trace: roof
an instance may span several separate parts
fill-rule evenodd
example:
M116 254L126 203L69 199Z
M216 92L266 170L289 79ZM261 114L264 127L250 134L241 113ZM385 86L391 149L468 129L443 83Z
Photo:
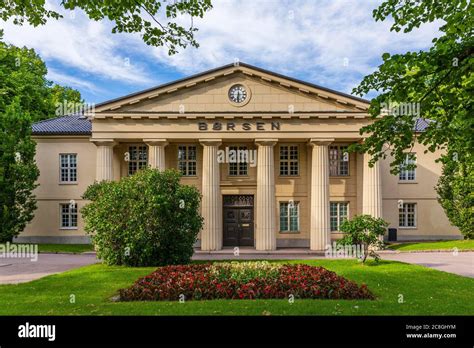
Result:
M87 118L80 114L71 114L55 118L44 120L37 122L32 125L32 134L35 135L91 135L91 121Z
M426 129L432 121L427 119L419 118L418 118L415 123L414 129L415 127L415 132L422 132L426 130Z
M96 108L100 108L106 105L118 102L138 96L158 90L170 87L174 85L185 83L191 80L203 78L207 75L211 75L220 71L231 68L235 68L234 72L239 71L239 68L247 68L259 73L271 75L277 78L284 79L288 81L330 93L359 102L359 103L370 104L370 101L365 99L331 89L311 83L301 80L283 75L245 63L239 62L238 64L234 63L229 64L183 78L179 79L143 90L113 99L100 103L96 104Z

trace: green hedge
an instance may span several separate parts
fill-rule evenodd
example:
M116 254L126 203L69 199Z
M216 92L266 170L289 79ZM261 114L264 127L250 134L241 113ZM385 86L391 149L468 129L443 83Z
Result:
M110 265L145 266L156 266L188 263L193 253L193 246L202 227L203 220L199 213L200 199L200 194L197 188L180 184L180 174L175 170L168 170L163 172L153 169L141 170L129 177L125 177L116 182L102 182L91 185L86 191L83 198L92 201L82 208L81 212L85 222L85 228L96 247L98 257Z

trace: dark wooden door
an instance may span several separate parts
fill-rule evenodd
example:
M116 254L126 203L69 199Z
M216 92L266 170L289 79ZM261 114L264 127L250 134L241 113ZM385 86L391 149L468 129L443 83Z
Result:
M237 208L233 207L224 207L224 235L223 242L224 246L254 246L254 234L253 207L241 207Z

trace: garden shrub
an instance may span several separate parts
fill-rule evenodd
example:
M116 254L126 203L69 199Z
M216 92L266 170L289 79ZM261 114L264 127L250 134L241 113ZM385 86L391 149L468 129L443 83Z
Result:
M375 251L383 247L383 243L382 239L389 224L381 218L375 218L369 215L356 215L351 220L347 220L342 223L340 230L344 233L344 237L337 242L340 245L360 245L363 251L362 260L364 263L369 255L372 257L378 262L380 257Z
M102 182L91 185L86 191L83 198L92 201L81 210L85 223L85 229L90 236L96 248L97 256L109 265L146 266L156 266L188 263L194 251L193 247L198 233L202 227L203 220L199 213L200 194L197 188L180 184L180 174L175 170L167 170L162 172L155 169L147 169L139 171L133 175L116 182Z
M152 273L139 279L130 288L118 290L120 301L175 301L183 299L188 300L238 299L288 299L291 295L295 298L330 299L374 299L375 297L364 284L360 286L322 267L317 267L301 264L270 264L243 262L238 265L234 263L197 264L161 267ZM252 278L258 267L262 270L257 276Z

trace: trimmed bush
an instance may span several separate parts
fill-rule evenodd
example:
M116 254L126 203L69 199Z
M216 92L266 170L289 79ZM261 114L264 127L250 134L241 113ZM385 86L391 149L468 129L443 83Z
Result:
M203 220L199 213L200 194L197 188L180 184L180 174L175 170L168 170L163 172L153 169L141 170L129 177L125 177L117 182L102 182L91 185L86 191L83 198L92 201L81 210L85 223L85 229L91 237L96 249L98 257L110 265L145 266L154 266L180 264L188 263L194 251L193 246L202 227Z
M181 299L190 300L235 299L288 299L291 295L295 298L330 299L374 299L374 296L365 285L358 286L355 282L346 279L324 268L300 264L275 264L265 263L256 264L251 262L239 263L196 264L160 267L154 272L137 280L130 288L119 290L120 301L177 301ZM258 276L252 278L258 268L262 270Z

